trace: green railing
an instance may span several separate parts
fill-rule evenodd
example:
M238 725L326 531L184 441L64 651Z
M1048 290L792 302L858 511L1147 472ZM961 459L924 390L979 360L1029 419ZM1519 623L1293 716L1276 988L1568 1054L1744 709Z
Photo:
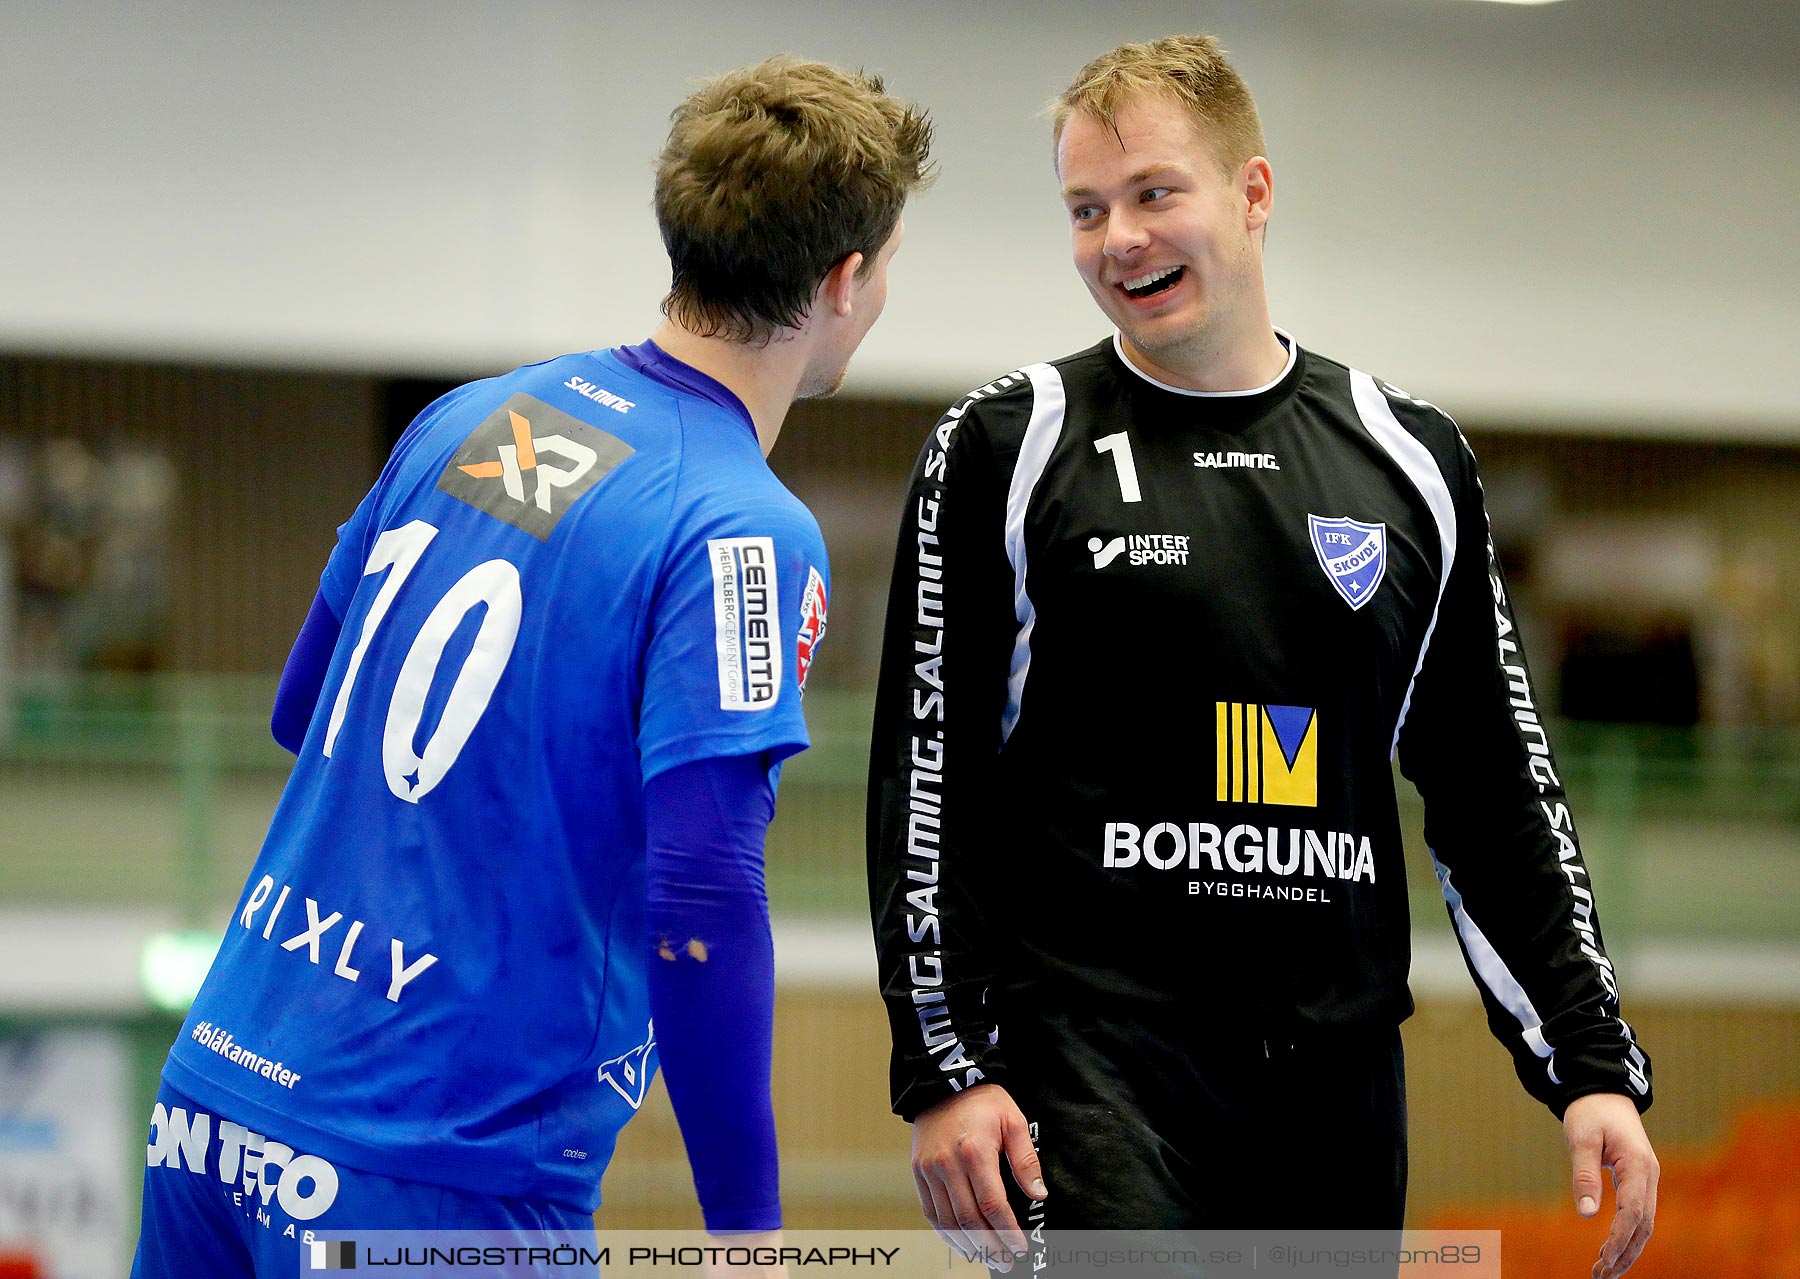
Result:
M292 761L268 736L269 678L165 676L138 678L18 678L0 704L0 904L153 906L199 928L222 919L241 888ZM1553 738L1613 944L1647 935L1800 943L1800 734L1789 730L1746 733L1565 723L1554 727ZM769 851L771 898L779 913L864 912L863 821L870 696L815 689L806 703L815 748L787 765ZM1438 893L1418 830L1421 813L1409 786L1399 785L1416 913L1426 912Z

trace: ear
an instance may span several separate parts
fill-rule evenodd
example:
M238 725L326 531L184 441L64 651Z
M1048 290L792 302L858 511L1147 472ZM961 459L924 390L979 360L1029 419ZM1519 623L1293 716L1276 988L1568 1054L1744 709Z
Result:
M847 317L851 314L857 274L865 260L862 252L853 252L831 268L821 282L818 292L818 302L831 313L841 317Z
M1246 162L1240 171L1238 187L1247 204L1246 217L1246 229L1253 232L1265 226L1271 216L1273 200L1273 182L1271 165L1265 157L1254 156Z

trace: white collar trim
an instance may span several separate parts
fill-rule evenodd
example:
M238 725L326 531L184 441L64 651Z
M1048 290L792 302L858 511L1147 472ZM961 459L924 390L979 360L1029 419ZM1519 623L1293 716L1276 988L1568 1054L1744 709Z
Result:
M1175 386L1157 379L1146 373L1135 364L1123 349L1121 333L1115 331L1113 342L1115 349L1126 368L1143 380L1165 391L1184 396L1204 398L1223 398L1253 396L1267 392L1287 377L1293 369L1297 359L1298 345L1290 334L1276 326L1273 331L1287 349L1287 360L1283 368L1273 379L1261 386L1252 389L1214 392L1196 390Z

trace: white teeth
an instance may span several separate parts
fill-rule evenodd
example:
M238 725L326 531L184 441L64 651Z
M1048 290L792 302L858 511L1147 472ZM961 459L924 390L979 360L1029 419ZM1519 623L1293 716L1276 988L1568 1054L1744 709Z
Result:
M1127 290L1135 290L1144 288L1174 273L1180 267L1172 267L1151 272L1136 278L1124 281L1122 287Z

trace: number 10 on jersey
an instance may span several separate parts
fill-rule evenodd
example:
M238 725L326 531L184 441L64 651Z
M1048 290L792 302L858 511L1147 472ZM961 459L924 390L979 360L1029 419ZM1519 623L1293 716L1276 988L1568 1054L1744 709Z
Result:
M389 788L398 798L414 804L438 785L455 762L486 709L513 651L523 610L518 569L505 559L491 559L470 569L439 599L414 637L390 691L382 743L383 768ZM369 608L334 703L323 745L323 755L331 757L365 656L392 603L440 530L428 523L416 520L381 534L371 551L362 576L388 573ZM470 610L479 605L486 610L470 649L458 671L434 731L421 750L415 751L415 738L447 644Z

